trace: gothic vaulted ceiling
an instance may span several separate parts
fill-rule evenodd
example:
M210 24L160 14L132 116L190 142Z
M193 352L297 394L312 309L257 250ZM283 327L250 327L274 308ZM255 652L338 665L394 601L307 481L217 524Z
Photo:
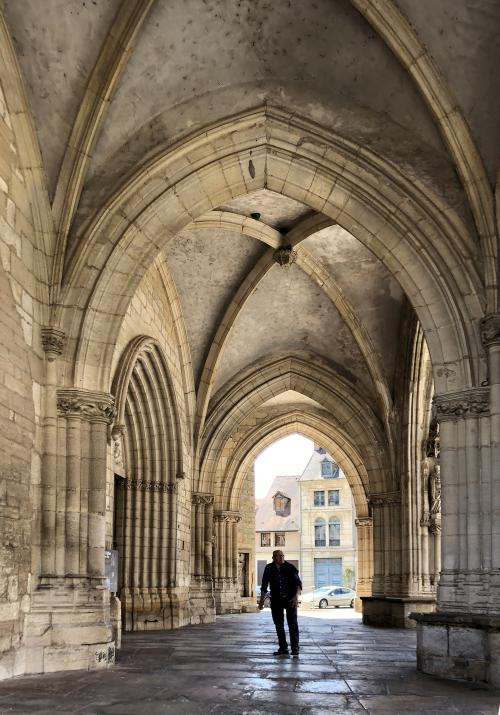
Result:
M2 7L22 70L42 156L48 193L53 204L57 230L63 233L69 253L93 215L120 183L147 159L191 133L214 122L265 103L286 107L370 149L397 165L412 180L427 185L455 209L473 236L477 228L441 123L405 63L369 13L372 3L359 0L125 0L3 0ZM296 246L297 261L286 269L272 262L239 310L213 383L215 391L252 363L272 354L302 354L328 363L375 404L374 362L388 392L392 392L398 357L398 338L404 295L398 283L370 251L342 227L327 222L299 202L263 189L218 207L183 230L165 249L165 260L177 288L189 341L195 383L199 380L220 321L256 263L301 225L314 225ZM497 87L500 52L500 14L497 0L399 0L381 4L400 12L417 39L428 52L471 133L492 186L499 160L500 94ZM60 210L70 190L67 178L77 154L84 155L65 224ZM297 394L291 391L282 400L298 401Z

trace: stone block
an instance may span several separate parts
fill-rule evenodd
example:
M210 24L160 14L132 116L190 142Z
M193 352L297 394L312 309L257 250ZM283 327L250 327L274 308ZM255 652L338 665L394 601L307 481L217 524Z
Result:
M44 655L44 672L50 673L65 670L74 670L83 669L87 670L89 666L89 651L88 646L82 646L78 647L74 646L69 647L46 647Z
M102 626L69 626L53 628L52 633L52 643L54 646L75 645L83 643L87 644L102 643L107 641L109 637L109 628Z
M14 675L23 675L43 673L44 671L44 647L28 647L30 646L19 649L16 653L14 668Z
M107 668L113 665L115 661L115 647L113 643L103 644L99 647L94 649L89 649L89 669L100 669Z
M496 663L500 664L500 632L489 632L489 645L490 655L492 663Z
M419 627L421 628L419 641L420 643L420 647L425 654L431 656L447 656L448 652L448 632L446 626L438 626L423 624Z
M449 626L449 653L451 657L461 657L471 659L485 659L486 632L480 629Z
M490 664L488 671L488 681L491 686L496 688L500 688L500 665L496 663L494 664Z

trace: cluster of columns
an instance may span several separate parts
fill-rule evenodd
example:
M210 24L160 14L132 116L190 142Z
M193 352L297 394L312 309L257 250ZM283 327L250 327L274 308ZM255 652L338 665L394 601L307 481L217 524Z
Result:
M104 576L107 435L114 413L114 400L110 394L76 389L58 389L57 384L57 360L64 346L64 333L54 329L44 329L42 333L43 346L46 353L46 381L43 427L44 437L38 519L40 537L34 560L36 583L31 596L31 608L25 623L24 642L29 649L29 662L24 672L40 672L65 668L69 658L73 667L89 668L106 666L114 661L114 650L109 603L109 592L105 589Z
M191 532L192 534L191 549L192 576L196 579L207 580L212 580L213 542L213 525L214 499L213 495L201 493L192 493L192 514L191 519L192 525Z
M215 603L217 612L222 613L238 609L239 605L238 562L238 545L237 530L241 517L238 512L221 510L215 513L214 520L216 555L214 562L214 571Z
M437 395L434 400L441 431L442 517L442 567L438 593L436 613L418 615L417 651L419 668L425 672L442 676L466 678L500 687L500 314L489 316L483 320L481 333L488 360L488 384L459 392Z
M146 630L164 628L172 621L171 590L176 584L176 534L175 529L177 506L177 483L127 479L122 483L115 498L124 505L116 522L118 551L120 555L121 579L120 599L126 630Z

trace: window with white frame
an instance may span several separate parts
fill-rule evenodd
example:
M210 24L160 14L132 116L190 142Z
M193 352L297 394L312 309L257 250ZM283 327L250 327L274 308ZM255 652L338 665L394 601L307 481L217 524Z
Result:
M337 517L333 517L329 519L329 546L340 546L340 521Z
M315 546L318 547L326 546L326 521L322 518L316 518L314 525L314 534Z
M325 495L323 490L319 491L320 490L315 490L314 493L314 506L319 507L321 507L325 505Z
M338 489L334 490L328 490L328 506L334 506L339 505L340 501L340 496L339 498L340 493Z
M269 532L261 532L261 547L270 547L271 545L271 533Z
M285 533L283 532L276 532L275 535L274 543L275 547L284 547L285 545Z

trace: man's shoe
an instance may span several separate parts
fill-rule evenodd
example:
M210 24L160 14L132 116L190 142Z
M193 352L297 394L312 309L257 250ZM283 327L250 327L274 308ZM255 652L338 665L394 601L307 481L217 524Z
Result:
M279 648L278 650L273 653L273 655L277 656L284 655L289 655L289 653L288 649L283 649Z
M299 655L299 649L292 649L291 654L293 656L298 657Z

